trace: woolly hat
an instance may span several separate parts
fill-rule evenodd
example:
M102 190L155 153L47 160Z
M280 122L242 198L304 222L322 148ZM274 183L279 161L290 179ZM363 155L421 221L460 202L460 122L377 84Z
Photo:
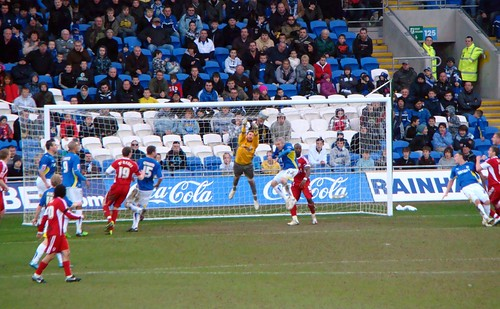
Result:
M417 128L417 133L418 133L422 134L424 130L426 127L426 125L424 124L420 124Z
M263 111L260 111L258 115L258 118L260 118L264 120L267 120L269 116Z
M314 76L314 71L310 70L307 70L306 75Z
M451 115L455 115L455 107L451 105L447 107L446 106L446 111Z
M258 88L261 93L264 91L267 91L268 90L267 86L263 85L260 85L259 88Z

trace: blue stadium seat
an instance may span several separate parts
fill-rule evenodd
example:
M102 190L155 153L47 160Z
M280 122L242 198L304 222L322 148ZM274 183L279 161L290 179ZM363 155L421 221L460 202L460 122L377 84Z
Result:
M15 146L16 148L17 150L18 148L18 146L16 141L14 140L9 141L7 140L0 140L0 149L2 149L7 148L11 146Z
M177 73L178 80L182 85L184 81L185 80L190 76L188 74L184 73Z
M174 49L177 48L181 48L181 43L179 37L175 36L171 36L171 45L173 45Z
M409 157L412 159L417 160L421 157L421 153L419 152L411 152Z
M334 33L338 35L337 36L343 33L348 32L348 27L346 21L342 20L332 20L331 22L330 20L329 26L330 30Z
M62 91L63 97L65 101L70 101L71 97L76 96L80 91L80 89L74 88L68 88L66 89L62 89Z
M218 25L218 29L222 30L223 28L227 26L227 24L225 23L221 23Z
M180 63L183 55L185 53L186 49L184 48L174 48L172 55L175 57L177 62Z
M490 140L493 136L493 135L499 131L498 128L489 126L485 128L485 134L484 134L486 139Z
M272 97L276 95L276 92L278 87L276 85L272 84L264 84L268 89L268 93L269 97Z
M215 58L219 64L220 67L224 67L224 63L225 59L229 56L229 52L227 48L223 47L216 47L214 53Z
M111 165L114 161L114 159L105 159L107 160L103 160L102 165L103 172L104 170L105 172L110 165L111 167Z
M212 171L217 170L219 169L222 162L221 158L217 156L210 156L204 158L204 166L206 170Z
M91 25L89 24L78 24L78 27L80 32L84 32L88 30L89 27L90 29Z
M245 22L237 22L236 25L238 27L241 29L245 27L247 27L247 23Z
M119 74L119 75L123 73L123 67L121 63L119 62L112 62L112 67L116 68L117 70L117 74Z
M207 73L199 73L199 77L205 81L210 80L210 75Z
M214 72L218 72L222 70L221 69L218 62L213 60L208 60L210 61L207 61L204 67L205 72L211 76Z
M105 77L106 79L106 75L98 75L94 76L94 81L95 85L98 85Z
M127 80L132 81L132 79L131 75L125 74L120 74L119 77L122 81Z
M482 152L478 150L471 150L472 153L477 156L482 156Z
M350 50L352 50L353 42L357 35L356 33L352 32L344 32L343 34L345 35L346 39L346 43L350 48Z
M129 49L132 50L133 48L133 47L137 46L141 47L142 46L142 42L136 37L134 36L124 37L124 43L129 45Z
M352 71L352 75L358 78L359 79L362 73L364 73L368 75L369 76L371 75L367 73L369 72L368 71L360 69L353 69Z
M119 50L121 50L123 46L123 41L121 37L114 36L113 39L117 41Z
M487 151L492 144L490 140L491 139L486 139L483 141L480 139L476 139L474 140L475 144L475 149L480 151L482 152Z
M191 171L196 171L203 170L203 165L201 159L198 157L187 157L186 160L186 165L188 170Z
M4 64L5 68L5 72L10 72L15 65L17 65L17 63L6 63Z
M305 22L301 20L297 20L296 22L303 28L309 29L309 28L306 22Z
M39 75L39 82L43 82L47 83L47 84L49 88L53 88L54 86L53 80L51 76L41 75Z
M151 62L153 58L151 51L148 49L143 48L142 50L142 54L146 56L147 57L149 62Z
M96 98L95 97L97 93L97 88L95 87L89 87L89 96L91 96L92 98Z
M364 57L366 58L361 58L361 61L360 59L362 69L366 70L369 72L374 69L378 69L379 68L379 64L377 59L373 57Z
M313 33L317 36L319 36L320 35L322 30L327 29L328 29L328 27L325 21L315 20L310 22L310 26L312 33Z
M308 33L309 37L314 40L318 37L315 33Z
M162 48L157 49L160 51L161 51L163 57L161 58L164 59L168 57L169 59L172 55L171 51L168 49Z
M353 58L344 58L340 60L340 64L342 69L347 65L349 65L351 68L351 70L360 70L359 65L357 61L357 59Z
M402 157L401 154L400 154L397 152L393 152L392 156L393 160L396 160Z
M332 68L332 82L336 83L337 81L338 83L338 78L344 73L343 70L338 70L340 69L334 70Z
M350 155L351 165L351 166L355 166L357 162L360 158L360 155L358 154L354 154L354 153Z
M339 64L337 59L333 57L330 57L326 59L327 63L330 64L331 68L331 70L332 72L336 70L339 70Z
M209 30L209 25L205 23L202 23L202 29L207 30Z
M252 159L254 171L259 171L261 170L261 166L262 160L259 156L254 156L253 161Z
M329 36L335 43L337 42L338 38L337 34L333 32L331 32Z
M396 152L402 155L402 152L403 148L410 146L408 145L410 144L406 141L398 140L394 141L393 142L393 152Z
M141 74L140 76L139 74L139 79L140 83L144 88L148 88L149 87L149 83L151 79L151 76L148 74Z
M291 97L297 95L297 86L293 84L283 84L278 87L282 89L283 89L284 92L286 96Z
M219 73L220 75L221 80L224 82L225 85L227 81L229 77L230 76L226 73Z
M430 155L436 162L437 163L442 156L443 158L444 153L443 152L435 151L431 151Z

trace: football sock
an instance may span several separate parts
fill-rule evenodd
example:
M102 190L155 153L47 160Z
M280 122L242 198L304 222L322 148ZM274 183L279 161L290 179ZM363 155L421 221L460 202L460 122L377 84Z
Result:
M281 184L278 184L274 189L286 202L287 198L286 194L283 189Z
M253 196L253 200L256 201L257 201L257 196L255 193Z
M491 209L490 205L483 205L483 206L485 213L485 214L490 215L491 211Z
M118 215L118 209L113 209L112 214L112 221L116 223Z
M310 210L311 214L315 214L315 206L314 202L310 201L312 202L308 202L308 207Z
M290 211L292 218L297 216L297 207L295 204L292 209Z
M61 265L63 264L62 254L61 253L57 253L56 256L56 257L60 266Z
M63 227L63 232L66 233L67 233L67 229L69 222L69 220L64 220Z
M316 216L315 213L312 213L311 216L312 219L315 220L316 220Z
M39 265L36 271L35 272L36 275L41 275L46 267L48 266L48 263L46 263L43 261L42 260L39 264Z
M36 250L35 254L32 259L31 263L38 264L40 260L43 255L44 252L46 248L46 246L43 242L41 243L40 243Z
M104 204L103 207L104 216L108 219L109 222L109 220L111 215L110 213L110 209L109 205Z
M70 261L68 260L69 261L64 261L63 264L64 271L66 276L69 277L67 276L72 276L72 274L70 266Z
M480 213L480 214L483 218L487 218L488 216L484 211L483 205L481 204L480 204L476 206Z
M78 219L77 221L76 219L76 234L78 234L82 233L82 225L83 221L82 219ZM81 215L83 214L83 210L79 209L81 210L75 210L75 214L77 215Z
M253 195L255 196L257 195L257 191L255 183L255 182L253 179L248 181Z
M293 221L297 221L298 223L298 219L297 215L293 215L292 218Z
M139 223L140 219L140 214L139 214L135 212L133 214L133 221L132 228L138 228Z

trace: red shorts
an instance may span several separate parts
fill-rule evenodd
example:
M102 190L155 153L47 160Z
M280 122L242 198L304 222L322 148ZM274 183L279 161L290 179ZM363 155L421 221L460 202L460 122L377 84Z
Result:
M56 253L59 253L70 248L67 240L65 236L58 236L54 235L52 236L47 236L48 244L45 251L46 254Z
M496 207L500 201L500 186L494 186L490 188L489 188L488 192L491 204Z
M119 208L126 198L128 194L130 187L125 185L121 185L113 184L110 189L106 195L104 203L104 205L107 205L108 207L112 205L115 207L113 208Z
M297 201L300 199L301 192L302 192L305 198L308 199L312 199L312 194L310 190L310 181L308 180L305 184L303 188L300 188L300 183L297 183L297 184L294 182L291 188L292 193L294 197Z
M4 211L5 209L4 194L4 192L2 191L0 191L0 212Z

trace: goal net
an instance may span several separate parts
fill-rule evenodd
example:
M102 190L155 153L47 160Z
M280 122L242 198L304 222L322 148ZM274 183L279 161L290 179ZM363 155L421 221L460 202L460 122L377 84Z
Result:
M372 178L383 179L385 192L392 192L392 151L390 131L385 130L392 112L390 98L375 96L368 98L358 96L347 98L336 96L329 98L296 98L284 101L194 102L142 104L78 105L62 105L46 106L42 109L21 109L19 113L22 135L22 153L24 165L24 224L30 224L39 200L35 183L40 159L45 151L45 142L52 138L58 143L57 166L60 173L61 159L67 152L67 144L74 139L80 142L81 171L89 180L90 186L83 185L83 207L86 221L104 221L102 210L103 199L113 182L113 176L105 176L104 172L115 159L120 157L123 146L131 146L136 160L145 155L147 145L155 145L162 168L163 181L153 194L148 205L147 219L159 219L193 217L288 215L283 199L271 188L271 181L277 171L265 168L274 162L268 159L268 152L274 150L273 141L281 135L292 145L300 142L303 154L311 161L311 189L318 214L362 213L392 215L391 193L385 202L375 202ZM233 162L243 118L258 124L260 142L253 161L260 210L254 210L252 193L245 177L241 177L234 199L228 200L228 194L232 187L233 173L231 168L224 169L224 156L229 156ZM303 196L298 203L299 214L310 212ZM184 155L168 155L173 146L178 142ZM131 218L126 213L119 218Z

